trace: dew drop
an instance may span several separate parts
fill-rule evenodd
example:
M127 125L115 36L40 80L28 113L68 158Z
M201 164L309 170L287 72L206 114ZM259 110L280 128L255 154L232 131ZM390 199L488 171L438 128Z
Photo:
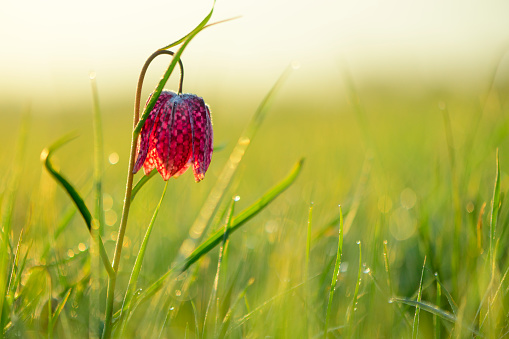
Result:
M359 245L360 243L361 245L361 241L359 240L355 243Z
M391 297L388 301L389 304L392 304L394 301Z

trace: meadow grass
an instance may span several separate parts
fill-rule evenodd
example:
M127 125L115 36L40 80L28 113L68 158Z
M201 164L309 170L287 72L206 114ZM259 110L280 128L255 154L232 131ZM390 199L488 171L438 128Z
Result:
M133 200L113 298L113 337L212 338L459 337L504 337L508 332L507 229L508 211L503 199L508 186L509 130L507 88L486 84L487 92L470 93L428 89L412 96L400 88L357 88L349 74L337 80L345 84L346 103L331 106L318 99L311 103L275 93L260 104L260 110L231 119L237 112L215 110L211 100L217 151L204 181L196 185L188 173L167 185L156 175L139 190ZM74 204L38 161L40 152L68 131L78 127L81 136L51 153L52 166L76 188L100 226L94 237L101 236L107 256L112 259L121 215L131 124L130 119L121 112L101 110L97 99L92 109L69 118L61 116L27 115L22 119L7 117L0 134L2 145L17 144L1 152L0 189L2 236L0 259L1 321L5 337L98 337L103 329L108 276L99 259L98 249ZM93 84L96 99L102 95Z

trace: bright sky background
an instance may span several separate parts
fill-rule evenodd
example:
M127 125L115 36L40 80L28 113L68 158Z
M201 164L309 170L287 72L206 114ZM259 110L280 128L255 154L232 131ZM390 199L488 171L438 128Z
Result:
M453 79L461 83L471 83L488 76L509 47L509 1L397 0L380 1L368 0L218 0L211 22L242 15L240 19L212 27L201 33L190 45L183 58L186 69L185 91L195 92L212 85L215 91L243 90L264 93L289 63L298 60L302 66L295 81L303 92L311 87L317 90L335 81L340 82L340 70L346 62L355 78L390 82L397 78L429 84L447 82ZM121 95L132 95L142 63L156 49L176 40L194 28L208 12L212 3L208 0L164 1L109 1L29 0L21 1L3 0L0 13L0 107L10 107L23 100L30 100L44 108L44 102L70 98L90 98L89 71L96 71L100 90ZM167 61L154 66L153 80L158 78ZM503 64L509 64L507 54Z

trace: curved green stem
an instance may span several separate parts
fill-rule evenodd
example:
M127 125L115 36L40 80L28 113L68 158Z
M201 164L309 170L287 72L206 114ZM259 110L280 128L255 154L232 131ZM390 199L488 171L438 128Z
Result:
M107 339L111 337L114 295L116 280L127 223L132 198L133 182L134 175L133 171L136 156L137 142L140 133L136 128L139 121L141 91L146 72L151 62L159 55L166 54L173 55L173 52L165 50L157 50L148 58L143 67L139 77L135 99L135 104L132 139L127 178L126 188L123 209L117 238L112 266L114 274L109 276L107 294L105 320L105 324L102 338ZM181 75L179 93L181 90L183 79L183 65L179 58L179 64L181 68Z

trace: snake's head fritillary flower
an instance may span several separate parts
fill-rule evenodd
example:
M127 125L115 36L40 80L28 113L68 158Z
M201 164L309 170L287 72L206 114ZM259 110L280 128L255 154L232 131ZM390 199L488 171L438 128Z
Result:
M147 176L155 167L164 180L181 175L192 165L196 183L202 180L209 166L213 149L213 136L212 123L209 109L202 98L192 94L180 94L170 91L162 91L143 127L138 142L138 156L133 171L137 172L143 167Z

